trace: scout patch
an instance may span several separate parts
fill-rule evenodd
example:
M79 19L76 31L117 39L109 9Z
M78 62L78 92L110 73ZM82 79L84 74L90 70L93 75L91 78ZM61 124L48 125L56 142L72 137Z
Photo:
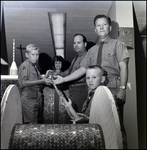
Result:
M24 65L22 69L25 70L26 68Z
M128 50L126 48L125 53L128 54Z

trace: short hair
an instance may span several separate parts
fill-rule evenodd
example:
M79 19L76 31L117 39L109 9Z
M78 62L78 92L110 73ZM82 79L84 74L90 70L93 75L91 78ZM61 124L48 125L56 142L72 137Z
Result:
M55 61L59 61L63 63L62 64L61 70L62 70L64 65L64 61L65 61L63 57L59 55L55 55L57 56L54 56L53 61L53 66L55 69Z
M105 69L98 65L92 65L87 67L89 68L87 69L97 69L97 68L101 70L103 72L103 76L107 76L107 71Z
M83 37L83 42L86 43L87 43L87 39L83 34L77 33L73 36L73 40L74 38L75 37L79 35Z
M28 44L26 47L26 51L27 53L33 50L39 50L39 48L34 44Z
M95 16L94 21L94 25L95 27L95 23L97 19L102 18L106 18L108 22L109 25L111 25L111 21L110 17L102 14Z

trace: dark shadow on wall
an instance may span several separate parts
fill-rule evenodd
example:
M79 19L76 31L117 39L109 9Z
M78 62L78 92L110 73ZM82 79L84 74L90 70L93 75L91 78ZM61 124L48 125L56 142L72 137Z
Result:
M138 125L138 135L139 149L146 149L146 60L144 51L141 37L137 21L135 11L133 6L134 23L135 31L134 30L135 36L135 52L136 72L137 96L137 107Z
M110 35L112 39L118 39L119 35L119 24L117 22L113 21L111 23L112 29Z
M1 10L2 8L1 13L1 31L0 29L1 35L1 56L0 57L4 59L3 60L7 62L8 63L7 49L6 42L5 28L4 13L3 2L0 3L1 5ZM7 65L2 65L1 63L1 75L8 75L9 73L9 66Z
M64 60L63 69L62 67L63 71L67 70L70 66L71 64L68 60Z
M40 53L38 61L38 64L39 70L41 74L45 74L47 70L52 69L52 59L48 54L44 53Z
M94 47L95 43L91 41L87 41L87 47L86 45L87 52L93 45Z

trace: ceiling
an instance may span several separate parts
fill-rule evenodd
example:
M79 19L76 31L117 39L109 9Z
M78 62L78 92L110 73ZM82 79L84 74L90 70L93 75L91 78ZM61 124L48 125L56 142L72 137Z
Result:
M15 39L16 43L15 42L16 48L15 50L16 52L15 60L18 66L19 66L22 61L20 48L19 50L18 47L22 46L23 50L23 59L25 59L24 53L26 45L33 43L37 45L40 49L40 52L48 54L52 59L55 54L53 48L52 40L48 15L48 12L67 12L66 29L66 48L65 57L70 63L75 55L72 45L72 39L75 33L81 33L86 36L88 41L96 42L96 34L94 33L93 18L98 14L103 14L107 15L113 1L4 1L4 7L5 27L6 39L8 58L8 63L11 64L12 62L13 43L13 39ZM141 33L144 28L146 29L146 1L133 1L137 19L138 21L139 29Z

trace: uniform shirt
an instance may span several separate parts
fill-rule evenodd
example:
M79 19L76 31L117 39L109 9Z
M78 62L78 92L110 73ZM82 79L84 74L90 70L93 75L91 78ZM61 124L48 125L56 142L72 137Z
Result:
M80 68L80 65L87 52L88 51L85 51L83 52L78 55L72 60L71 65L69 69L70 70L69 73L70 74L74 72L75 71ZM74 84L77 83L86 83L86 80L85 75L83 76L79 79L73 82Z
M35 66L30 62L29 61L28 59L27 59L20 65L18 75L18 79L20 87L21 90L23 87L22 81L25 77L26 79L27 80L31 80L31 81L35 80L39 80L40 78L40 73L37 68L35 70ZM32 85L35 87L40 87L37 85Z
M102 52L102 62L101 66L109 73L107 74L113 74L119 76L120 76L119 62L123 61L124 59L129 58L129 54L126 45L120 41L116 39L113 39L109 37L107 37L104 42ZM97 63L98 50L99 48L100 43L97 44L89 49L86 55L80 65L81 67L88 68L88 66L92 65L96 65Z
M32 81L35 80L39 80L40 78L40 73L36 67L35 66L35 65L28 61L30 60L26 59L20 66L19 68L18 75L18 80L20 88L20 97L22 104L22 109L23 119L24 123L38 123L38 112L41 111L42 107L42 95L39 91L39 85L33 85L24 87L23 83L22 85L22 80L28 80Z

